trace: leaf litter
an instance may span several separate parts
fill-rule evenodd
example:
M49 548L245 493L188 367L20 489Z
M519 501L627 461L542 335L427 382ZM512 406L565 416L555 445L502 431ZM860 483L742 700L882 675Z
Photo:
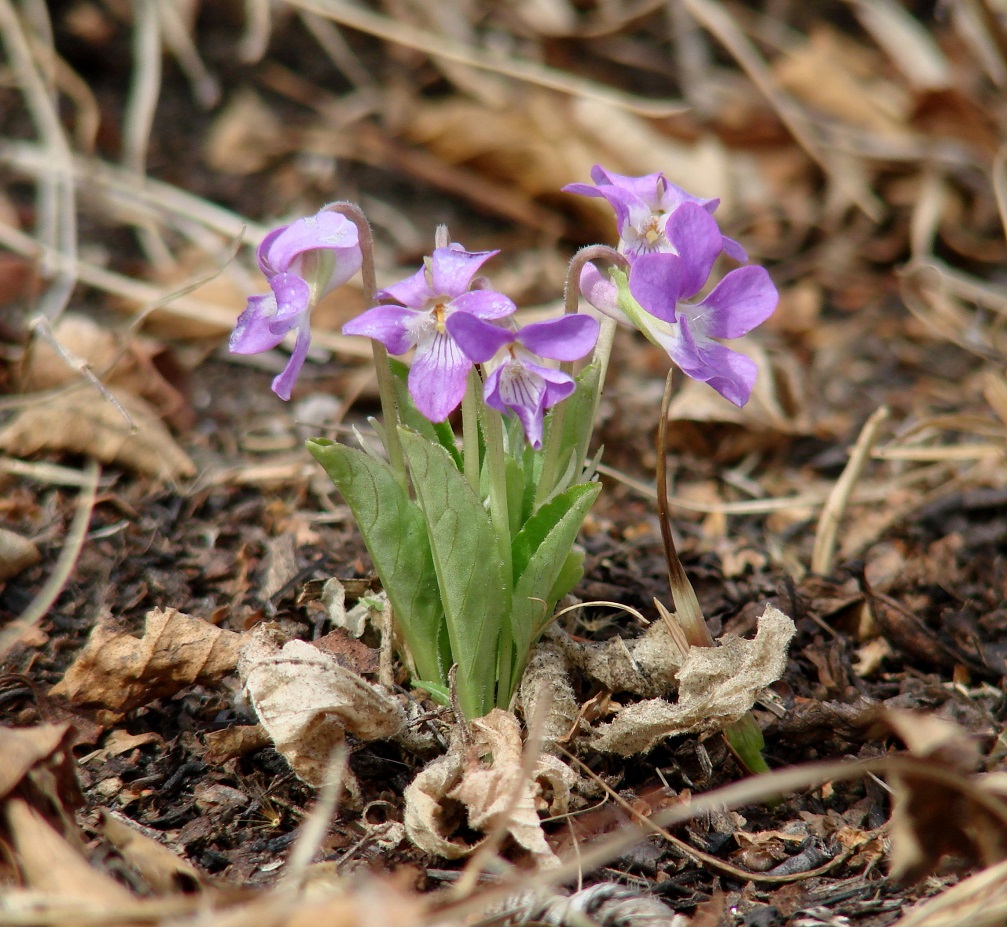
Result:
M9 621L41 602L41 618L22 623L0 679L4 917L60 924L83 913L104 923L180 921L297 923L320 918L400 924L496 922L733 923L991 924L1004 922L1003 678L1005 673L1003 310L1003 24L994 3L957 4L943 18L904 3L776 7L773 19L748 5L690 0L665 21L649 5L470 7L449 25L420 4L398 4L393 15L344 4L275 4L272 19L256 19L257 4L193 5L191 18L165 13L158 30L173 71L134 70L138 88L159 102L141 174L118 167L117 133L139 138L141 112L103 85L105 62L130 62L129 42L151 24L86 3L54 11L54 32L32 37L1 3L3 45L16 82L6 87L0 160L18 182L2 195L0 229L13 271L3 293L4 384L38 391L4 400L3 528L20 538L0 599ZM345 509L310 471L273 454L334 423L301 425L257 396L286 361L278 351L265 374L209 358L254 282L250 251L271 219L335 197L368 201L389 280L420 251L431 210L479 245L495 248L505 219L513 295L532 310L556 290L563 263L551 251L606 235L604 214L554 193L600 160L623 174L653 170L723 197L722 215L762 260L771 260L784 298L768 332L748 346L764 375L743 414L686 383L672 402L673 502L682 555L716 637L752 651L744 706L754 705L774 772L745 781L703 706L686 724L679 715L687 688L660 619L649 626L595 605L569 614L550 631L520 694L524 719L549 690L539 761L548 774L530 776L518 719L505 713L465 741L450 712L396 689L407 677L387 660L367 590L356 610L298 595L305 582L366 581L369 569ZM587 571L578 598L615 600L649 618L665 587L653 511L653 429L661 361L649 347L620 339L602 412L608 487L583 536ZM313 793L294 776L283 751L299 737L259 727L260 692L238 679L238 654L270 620L330 686L320 717L293 704L325 736L310 760L317 785L342 743L359 794L319 824L314 865L284 886L284 862L312 819ZM305 391L369 396L335 310L323 313ZM53 568L73 517L74 497L61 482L83 457L107 466L73 572ZM834 496L864 423L879 406L891 410L840 497ZM760 614L780 612L794 622L766 663L756 658ZM221 264L244 224L250 233L216 285L163 302ZM620 721L647 751L627 761L598 741ZM145 314L156 305L156 339L121 333L109 314ZM33 310L48 315L59 352L37 338L21 363ZM356 649L312 647L347 614ZM402 797L438 773L419 827ZM346 721L346 703L376 705L370 730ZM649 733L626 721L650 705L663 715ZM67 123L51 118L44 80L59 93ZM215 110L201 110L214 79L227 91ZM431 841L425 854L400 836L411 828ZM54 575L63 594L35 596ZM32 59L48 40L61 57ZM286 549L282 579L269 554ZM364 409L338 411L360 428Z

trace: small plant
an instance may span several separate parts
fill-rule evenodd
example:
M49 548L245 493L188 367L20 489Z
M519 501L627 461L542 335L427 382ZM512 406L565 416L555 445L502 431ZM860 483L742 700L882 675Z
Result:
M583 553L575 546L580 527L601 490L588 451L616 324L632 325L665 350L678 367L740 406L748 400L757 372L753 361L713 340L743 335L767 318L776 306L777 293L764 268L749 265L732 270L704 296L714 264L722 254L744 262L742 246L722 235L712 215L718 201L693 198L657 173L636 179L593 169L595 185L573 184L566 191L605 198L616 210L620 239L617 247L591 246L576 254L568 270L565 315L521 327L514 322L515 304L480 274L495 252L469 252L438 228L433 252L414 275L376 292L369 223L355 205L340 202L270 233L259 248L259 262L272 292L251 298L232 335L231 350L245 354L274 347L295 328L298 336L290 363L272 384L275 392L286 400L308 349L310 311L320 297L361 269L368 309L343 327L344 333L372 338L383 418L372 422L383 449L362 441L359 448L317 438L308 445L352 510L391 606L413 683L445 703L453 696L467 719L510 706L534 644L551 619L555 605L582 577ZM706 624L673 582L675 604L690 642L698 645ZM579 311L579 293L606 317L602 323ZM461 407L459 433L448 419ZM392 358L413 352L410 366ZM586 361L575 377L572 363Z

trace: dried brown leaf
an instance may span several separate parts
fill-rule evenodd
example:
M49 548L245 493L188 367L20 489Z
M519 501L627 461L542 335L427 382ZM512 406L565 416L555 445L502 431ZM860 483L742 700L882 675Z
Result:
M10 579L37 562L41 559L41 554L34 543L15 532L5 528L0 528L0 583Z
M73 846L53 829L36 810L20 799L9 799L4 806L4 819L11 838L17 865L24 883L45 894L51 902L54 896L65 902L70 901L115 905L129 901L132 897L129 891L108 876L93 868Z
M196 468L189 456L180 448L152 408L146 401L126 393L117 393L116 398L131 419L137 431L133 431L123 412L91 386L86 386L64 392L23 409L0 435L0 448L13 456L22 457L42 452L75 453L95 458L105 464L115 464L160 479L172 481L194 475Z
M163 696L169 696L190 685L216 682L233 671L237 664L241 635L215 626L205 621L170 608L152 610L146 615L143 636L137 638L126 632L112 618L104 617L94 628L85 647L51 693L77 704L94 706L124 712Z
M101 813L101 831L128 864L136 870L146 884L157 894L167 894L183 891L192 891L204 881L200 872L166 847L137 829L134 825L103 809Z

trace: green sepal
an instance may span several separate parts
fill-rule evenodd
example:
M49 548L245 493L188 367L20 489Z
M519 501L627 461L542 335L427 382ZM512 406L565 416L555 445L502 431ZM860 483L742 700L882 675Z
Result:
M392 605L398 626L420 678L437 680L446 687L451 658L434 564L422 511L408 496L388 465L360 450L323 439L307 441L307 449L323 467L350 507L379 577Z
M419 507L422 511L452 652L457 665L456 690L462 711L467 718L481 717L494 706L498 638L504 622L509 620L511 605L511 581L504 573L490 516L446 449L401 426L399 432Z

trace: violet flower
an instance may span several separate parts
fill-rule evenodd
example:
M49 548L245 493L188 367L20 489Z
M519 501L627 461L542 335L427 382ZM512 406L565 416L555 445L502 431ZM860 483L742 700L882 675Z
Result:
M419 411L432 422L442 422L459 405L465 393L467 374L473 363L456 343L446 324L456 314L482 319L499 319L516 311L514 303L501 293L488 289L469 289L480 266L499 251L469 253L456 243L446 247L437 247L416 274L378 293L378 298L395 300L403 305L382 304L370 309L343 326L343 334L367 336L381 342L392 355L402 355L414 346L416 350L407 380L408 388Z
M616 212L620 241L617 248L632 264L639 255L657 253L677 253L682 240L674 228L667 228L671 218L684 203L697 204L711 216L721 201L717 198L702 198L694 196L668 181L662 172L638 177L629 177L607 171L598 164L592 168L591 174L596 186L578 183L563 186L562 191L582 195L605 198ZM731 238L722 235L722 250L738 261L747 261L747 255L743 247Z
M541 357L562 361L573 361L586 355L595 345L599 330L598 322L589 316L574 314L526 326L516 332L482 321L472 315L457 313L447 320L447 329L466 356L474 363L486 363L505 347L508 353L503 362L489 373L484 385L484 402L501 413L513 412L520 421L529 444L537 450L542 446L543 416L546 410L570 395L575 390L575 381L569 374L535 363Z
M633 267L628 281L617 287L619 307L650 341L663 349L682 371L693 379L707 383L739 408L748 401L757 376L757 366L751 359L720 344L714 338L733 339L746 334L769 317L777 306L778 294L765 268L748 266L732 270L699 302L682 302L696 294L692 275L680 257L666 255L665 260L640 268L644 273L638 277ZM645 303L654 308L647 312Z
M313 307L324 295L349 280L360 269L362 258L356 225L341 214L324 209L313 216L302 218L273 230L262 240L257 252L260 269L267 277L271 292L249 297L246 309L239 316L229 341L229 351L238 354L254 354L277 347L288 333L296 329L297 336L287 367L273 380L272 389L281 399L288 400L304 362L310 342L310 314Z

